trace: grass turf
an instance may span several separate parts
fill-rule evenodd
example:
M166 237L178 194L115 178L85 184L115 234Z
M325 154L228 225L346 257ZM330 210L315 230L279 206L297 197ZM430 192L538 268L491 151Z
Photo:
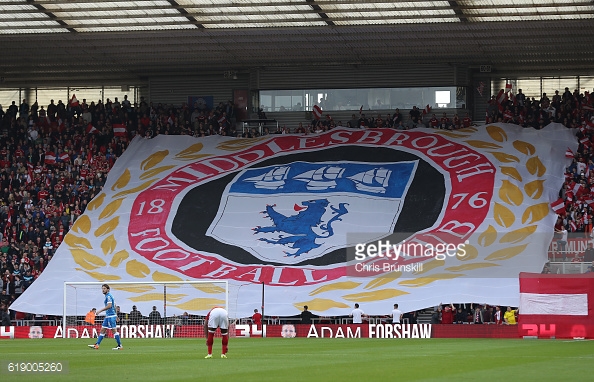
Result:
M557 381L562 380L591 381L591 366L594 359L594 341L471 339L336 339L231 338L228 359L220 359L220 339L216 339L212 359L204 359L206 348L204 339L123 339L124 351L112 351L116 341L107 337L98 351L87 347L93 340L73 339L3 340L0 347L0 381L90 381L194 381L205 378L220 381L310 381L333 380L340 381L383 380L432 381L476 379L485 380L510 378L516 381ZM8 362L22 362L59 361L68 363L68 371L60 374L34 373L9 373L6 367Z

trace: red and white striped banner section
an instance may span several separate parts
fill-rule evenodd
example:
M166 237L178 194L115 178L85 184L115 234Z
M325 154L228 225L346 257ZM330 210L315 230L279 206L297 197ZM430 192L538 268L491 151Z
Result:
M520 282L519 331L520 337L554 338L568 338L579 339L594 338L594 273L580 274L567 274L561 275L520 273Z
M314 105L312 111L312 113L315 119L318 120L321 118L323 112L319 105Z

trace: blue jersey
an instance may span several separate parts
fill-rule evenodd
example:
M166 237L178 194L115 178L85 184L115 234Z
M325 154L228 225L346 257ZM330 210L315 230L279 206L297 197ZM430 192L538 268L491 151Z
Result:
M111 307L110 308L106 310L106 317L117 316L116 313L116 308L115 301L112 295L108 292L105 296L104 305L106 306L110 303L111 303Z

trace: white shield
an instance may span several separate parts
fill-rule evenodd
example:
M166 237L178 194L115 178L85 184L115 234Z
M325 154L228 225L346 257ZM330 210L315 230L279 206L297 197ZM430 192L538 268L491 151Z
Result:
M368 241L379 239L391 233L397 221L408 189L414 176L419 161L380 163L342 161L317 163L301 162L243 170L225 189L218 212L206 234L222 242L243 248L265 262L295 264L311 258L316 258L340 248L352 246L358 243L350 243L347 234L354 233L358 240L365 236Z

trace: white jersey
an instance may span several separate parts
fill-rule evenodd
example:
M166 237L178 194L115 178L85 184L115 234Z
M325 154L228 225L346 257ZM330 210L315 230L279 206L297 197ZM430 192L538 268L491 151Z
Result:
M219 327L221 329L228 329L228 314L226 310L220 307L216 307L211 310L207 315L208 323L208 328L215 328Z
M353 317L353 322L354 324L358 324L362 323L362 318L364 314L364 313L361 309L357 308L351 312L351 316Z
M403 313L398 309L394 309L392 312L392 323L400 323L400 319Z

